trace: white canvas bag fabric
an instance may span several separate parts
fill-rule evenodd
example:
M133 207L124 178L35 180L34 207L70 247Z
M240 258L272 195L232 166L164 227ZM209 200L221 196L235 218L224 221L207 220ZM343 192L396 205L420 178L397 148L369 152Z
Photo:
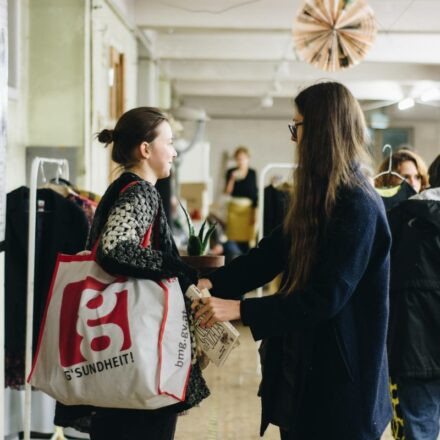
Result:
M191 367L191 349L190 334L183 295L177 279L156 281L126 277L115 277L105 272L95 260L95 251L87 255L59 255L53 277L32 370L28 379L32 385L66 405L80 404L115 408L156 409L184 401Z

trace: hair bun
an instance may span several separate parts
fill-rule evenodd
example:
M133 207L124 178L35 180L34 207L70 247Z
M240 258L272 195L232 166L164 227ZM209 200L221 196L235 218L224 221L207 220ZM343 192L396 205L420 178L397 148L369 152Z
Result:
M98 138L99 142L107 144L109 144L113 142L114 134L114 130L104 129L98 134Z

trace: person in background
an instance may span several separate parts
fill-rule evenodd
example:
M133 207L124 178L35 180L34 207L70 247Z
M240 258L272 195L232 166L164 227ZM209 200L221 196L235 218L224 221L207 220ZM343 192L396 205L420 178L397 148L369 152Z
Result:
M285 222L245 255L241 256L199 281L199 287L211 289L213 296L194 303L197 317L203 316L202 324L210 328L215 322L241 319L244 325L249 326L255 340L263 340L260 350L262 366L262 380L259 393L262 400L261 436L270 423L279 426L282 440L378 440L384 431L392 416L388 387L388 364L385 346L388 320L389 257L391 238L383 203L363 172L362 162L369 161L365 146L366 128L362 110L350 91L340 83L324 82L305 89L295 98L296 110L289 128L292 140L297 144L296 151L298 167L295 172L291 202ZM238 300L243 294L267 283L280 273L284 273L279 293L264 297Z
M440 278L440 155L429 167L429 178L431 187L401 203L389 212L389 221L393 238L391 262L390 316L388 344L390 373L397 383L397 391L403 422L403 431L405 440L437 440L439 434L440 410Z
M429 184L428 177L427 167L423 159L419 155L412 151L405 149L401 149L392 154L392 171L396 172L401 175L414 190L417 193L427 188ZM385 187L390 187L398 185L402 182L398 177L391 174L386 174L375 179L375 186L380 188ZM389 160L387 157L379 167L379 173L387 170L389 165Z
M389 213L394 208L423 190L429 186L427 166L421 157L409 149L403 148L393 153L391 157L391 170L397 173L405 179L403 182L399 177L389 174L385 174L375 179L375 185L376 189L380 194L384 203L387 213ZM392 397L393 413L393 419L391 425L392 434L395 440L403 440L404 436L403 429L403 419L400 407L396 383L394 378L391 373L390 382L390 392ZM386 171L389 167L389 158L386 158L379 167L378 173ZM393 240L394 246L399 238L393 235Z
M140 107L128 111L121 116L113 130L105 129L99 133L98 140L107 146L112 144L112 159L121 166L123 173L108 187L97 208L88 241L88 250L98 243L96 258L101 267L109 273L145 279L159 280L177 276L183 292L197 280L196 272L184 264L179 255L170 230L160 196L155 186L157 179L169 177L173 161L177 154L173 146L172 132L167 118L157 109L149 107ZM56 425L77 427L91 416L91 425L86 427L92 440L114 440L137 439L173 440L178 413L196 405L210 394L203 378L196 354L190 302L187 309L191 329L192 355L192 365L184 402L156 410L137 410L83 407L58 405L55 421ZM153 239L145 241L146 234L150 227Z
M237 242L243 253L249 251L249 241L253 239L254 230L256 221L256 210L258 203L257 177L255 171L249 167L250 159L250 154L247 148L243 146L239 146L235 151L234 156L237 166L227 171L226 178L225 194L233 197L228 208L227 234L229 239Z

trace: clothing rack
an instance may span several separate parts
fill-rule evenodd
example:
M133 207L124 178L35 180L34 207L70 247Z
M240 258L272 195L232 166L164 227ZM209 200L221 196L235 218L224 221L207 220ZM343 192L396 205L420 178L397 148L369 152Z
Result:
M33 320L34 298L35 255L36 237L37 190L38 178L40 169L44 172L43 168L45 164L54 164L58 166L57 174L63 174L66 179L69 180L69 167L67 159L59 159L36 157L32 162L30 179L29 208L28 243L27 293L26 328L25 363L25 400L24 423L24 440L30 440L31 422L31 385L27 382L27 378L30 373L32 365Z
M259 185L259 199L258 226L258 243L263 237L264 215L264 197L265 181L267 174L271 171L275 169L281 170L282 169L287 169L294 170L297 166L296 164L288 163L268 163L262 170L260 174ZM262 296L262 289L261 287L257 289L257 296L260 297Z

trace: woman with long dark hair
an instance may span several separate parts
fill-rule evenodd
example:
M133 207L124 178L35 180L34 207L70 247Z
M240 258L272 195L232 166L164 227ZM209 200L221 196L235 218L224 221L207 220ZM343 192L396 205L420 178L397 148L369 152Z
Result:
M391 408L388 391L388 370L385 346L388 315L388 291L390 234L382 202L362 172L368 157L364 150L366 129L363 115L358 103L349 91L340 83L324 82L305 89L295 98L296 110L290 129L293 141L297 143L297 162L291 206L284 223L247 255L238 258L199 282L199 287L211 289L213 297L204 299L195 316L203 316L202 324L209 327L218 321L241 319L250 329L255 340L263 340L260 350L263 375L259 393L262 399L262 434L270 422L280 427L281 438L287 440L371 440L380 438L391 418ZM261 298L238 300L243 294L270 281L279 273L283 274L282 287L277 294Z

